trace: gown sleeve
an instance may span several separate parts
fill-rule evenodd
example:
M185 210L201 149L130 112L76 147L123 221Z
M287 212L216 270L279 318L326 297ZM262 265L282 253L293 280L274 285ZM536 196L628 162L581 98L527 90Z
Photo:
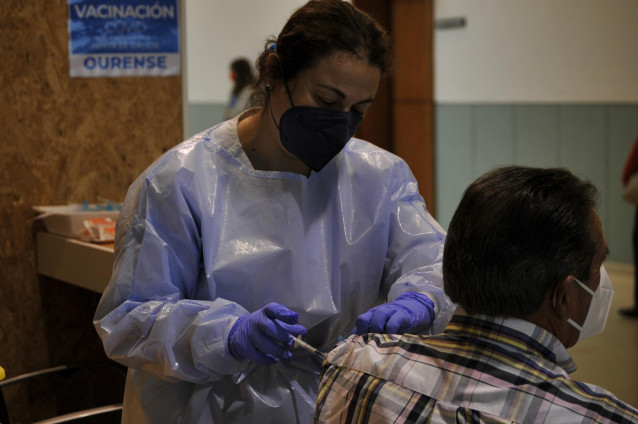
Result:
M249 313L238 304L219 298L212 300L193 300L201 274L201 241L196 201L186 188L194 178L193 172L183 168L171 170L170 162L165 168L168 172L143 175L130 187L117 223L114 267L111 280L101 299L94 317L94 325L101 339L108 357L129 367L142 370L169 381L210 382L245 369L248 361L239 361L229 354L226 342L229 330L238 317Z
M421 195L419 194L416 180L405 162L401 162L395 173L393 204L390 226L390 236L388 254L385 267L385 283L388 287L388 301L392 301L404 292L411 291L421 292L429 296L435 303L435 320L425 332L429 334L436 334L442 332L450 320L456 306L446 295L443 288L442 263L446 232L430 214Z

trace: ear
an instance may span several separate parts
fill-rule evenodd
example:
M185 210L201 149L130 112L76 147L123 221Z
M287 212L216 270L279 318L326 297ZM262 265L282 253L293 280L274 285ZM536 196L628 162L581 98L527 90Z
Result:
M560 320L565 321L570 318L570 312L573 305L571 304L575 301L572 288L572 284L574 283L574 276L569 275L558 283L555 288L553 294L552 305L557 316Z

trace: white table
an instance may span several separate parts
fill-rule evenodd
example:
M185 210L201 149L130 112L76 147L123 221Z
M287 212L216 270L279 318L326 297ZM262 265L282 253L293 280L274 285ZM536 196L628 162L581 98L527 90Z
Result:
M91 243L46 232L37 232L36 237L36 249L37 273L50 277L90 290L101 293L106 287L111 276L114 258L114 248L112 243L104 244Z

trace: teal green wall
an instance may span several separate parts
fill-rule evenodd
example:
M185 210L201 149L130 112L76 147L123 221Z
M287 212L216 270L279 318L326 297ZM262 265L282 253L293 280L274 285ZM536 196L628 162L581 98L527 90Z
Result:
M496 166L511 164L548 167L565 167L582 177L590 179L600 190L599 212L610 250L610 261L632 262L631 241L634 207L623 201L620 177L625 158L638 134L638 105L610 105L606 104L576 105L563 104L513 105L456 105L438 104L436 108L436 181L437 205L435 215L443 227L447 227L466 186L484 172Z
M225 108L225 104L219 103L214 103L200 104L188 103L187 130L187 134L189 137L198 133L222 121Z
M553 166L567 167L575 173L592 181L600 191L599 211L610 250L610 261L631 262L631 233L633 229L633 206L623 201L620 175L625 158L638 134L638 105L616 105L602 104L580 105L561 104L499 105L437 104L435 133L436 151L436 208L433 212L443 227L447 227L464 189L478 176L495 166L513 164L548 167ZM221 121L224 109L224 104L188 104L188 131L190 136Z

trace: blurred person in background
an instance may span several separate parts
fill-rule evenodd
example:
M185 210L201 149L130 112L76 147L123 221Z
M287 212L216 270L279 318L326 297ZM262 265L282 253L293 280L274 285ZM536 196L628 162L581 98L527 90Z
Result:
M634 204L634 220L632 238L633 264L634 266L634 291L633 304L631 307L620 309L620 314L627 317L634 318L638 318L638 205ZM638 137L633 144L630 152L626 159L621 176L623 186L627 190L631 179L638 171ZM635 186L635 184L630 185Z
M251 96L254 79L253 71L250 62L244 58L238 58L233 61L230 66L230 77L233 83L233 87L231 93L230 98L224 113L224 120L231 119L238 115L249 107L249 101Z

